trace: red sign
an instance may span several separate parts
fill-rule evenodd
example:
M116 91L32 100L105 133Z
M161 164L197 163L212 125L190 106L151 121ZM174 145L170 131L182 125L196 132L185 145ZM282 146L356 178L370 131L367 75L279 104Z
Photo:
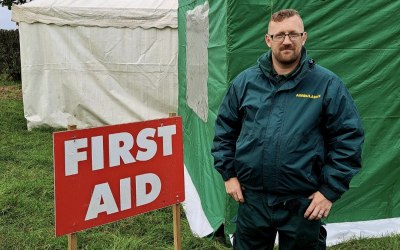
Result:
M56 236L64 235L164 207L184 201L183 143L182 138L182 121L180 117L173 117L164 119L78 130L53 133L54 149L55 189L55 214Z

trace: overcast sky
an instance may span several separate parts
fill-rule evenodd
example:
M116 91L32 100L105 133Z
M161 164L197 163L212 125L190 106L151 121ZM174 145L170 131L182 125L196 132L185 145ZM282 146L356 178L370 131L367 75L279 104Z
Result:
M12 29L16 29L16 25L14 21L13 23L11 20L11 11L6 8L8 7L0 7L0 29L5 29L9 30Z

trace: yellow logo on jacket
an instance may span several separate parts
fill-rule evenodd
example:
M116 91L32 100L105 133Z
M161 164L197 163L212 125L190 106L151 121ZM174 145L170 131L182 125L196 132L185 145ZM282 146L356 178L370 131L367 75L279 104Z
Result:
M318 99L322 96L320 95L315 95L309 94L300 93L296 94L296 97L301 98L317 99Z

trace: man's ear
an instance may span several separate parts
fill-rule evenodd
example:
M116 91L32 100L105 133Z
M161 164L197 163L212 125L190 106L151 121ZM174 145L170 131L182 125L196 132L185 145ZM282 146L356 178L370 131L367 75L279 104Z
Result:
M307 38L307 32L304 32L302 38L302 45L304 46L306 42Z
M271 42L272 42L270 37L267 33L265 36L265 41L268 47L271 47Z

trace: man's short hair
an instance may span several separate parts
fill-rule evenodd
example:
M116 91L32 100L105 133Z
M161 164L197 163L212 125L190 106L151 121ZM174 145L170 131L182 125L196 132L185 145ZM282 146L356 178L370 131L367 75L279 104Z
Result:
M280 22L287 18L294 16L299 16L301 19L299 12L294 9L282 9L284 10L280 10L272 14L271 19L270 21L275 22Z

